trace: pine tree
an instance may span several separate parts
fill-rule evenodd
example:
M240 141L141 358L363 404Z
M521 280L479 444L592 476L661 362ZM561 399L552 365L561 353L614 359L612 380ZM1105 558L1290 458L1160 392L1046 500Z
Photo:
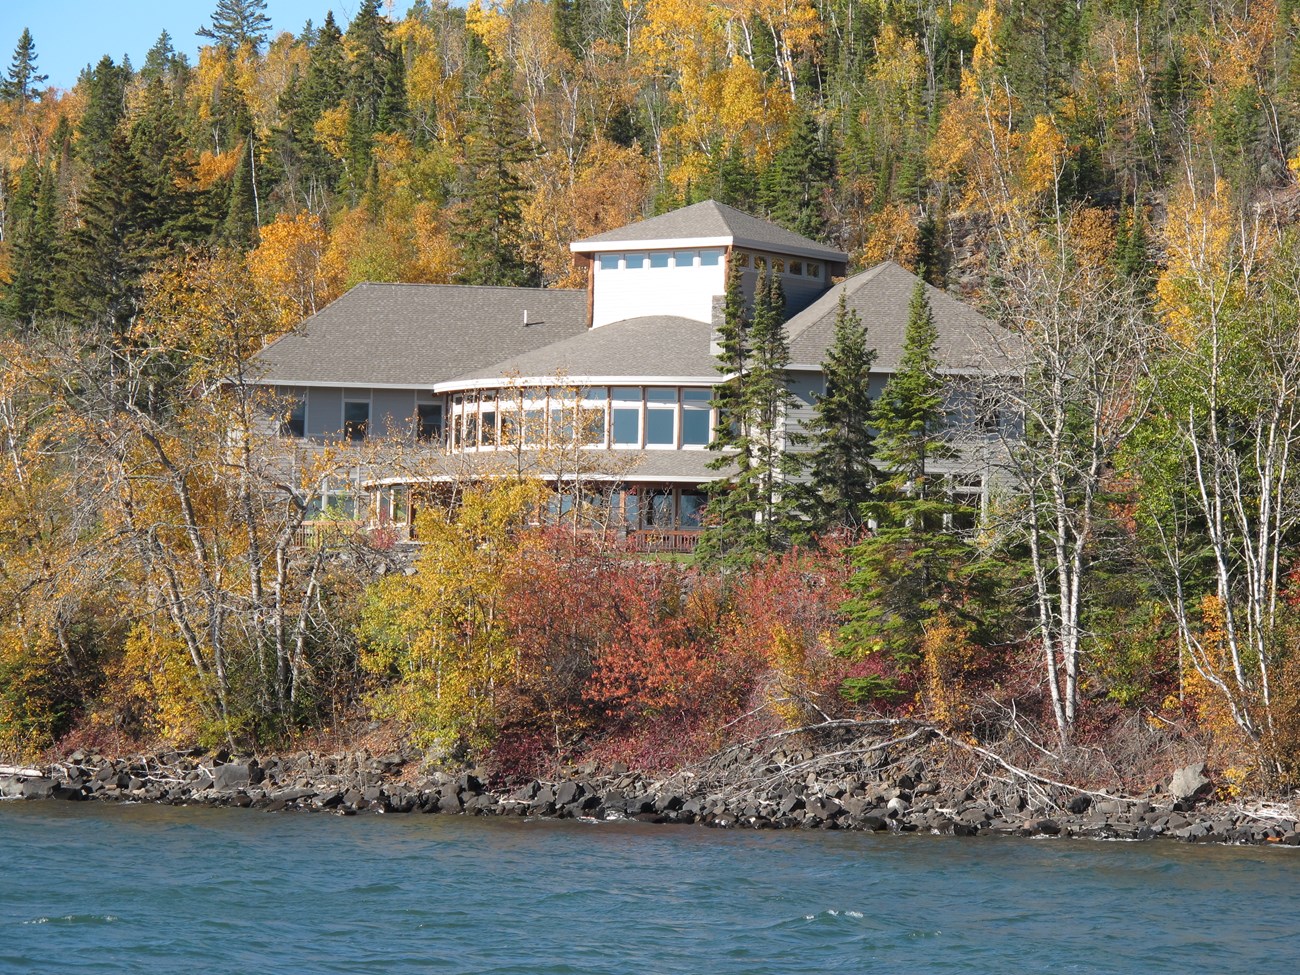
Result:
M218 46L232 52L244 44L249 44L254 52L259 51L270 28L270 19L266 12L266 0L218 0L210 19L210 26L198 28L196 35L213 41Z
M5 78L0 81L0 98L17 103L20 110L29 102L40 97L34 89L48 80L48 75L38 73L36 61L37 57L33 39L29 29L24 28L17 45L9 68Z
M844 644L854 656L884 651L905 667L916 661L925 625L940 613L963 616L962 596L970 590L972 567L977 564L969 545L944 524L954 509L932 482L932 462L952 458L956 452L943 440L944 401L937 359L937 329L923 283L918 281L911 302L900 364L874 405L876 466L880 472L878 499L865 505L874 523L872 535L851 551L856 572L849 583L853 596L845 607Z
M500 67L489 77L472 131L462 178L468 190L463 210L456 219L453 232L460 249L461 270L456 279L458 283L521 286L536 286L540 276L536 268L525 258L521 244L522 209L527 189L520 175L520 167L534 156L535 149L523 130L520 103L513 90L510 73Z
M347 84L347 96L350 108L348 119L349 174L355 197L366 187L372 167L374 138L377 133L398 131L405 112L405 89L404 62L390 45L391 25L381 13L379 0L364 0L347 31L345 44L351 68Z
M876 352L867 345L867 332L856 311L848 308L845 295L842 291L837 308L833 340L822 366L825 390L814 406L814 417L806 428L811 449L799 458L806 480L796 491L798 512L804 533L821 533L838 527L857 530L865 524L865 505L873 499L876 473L873 463L875 450L869 382Z
M139 73L141 79L148 83L160 79L170 84L186 71L189 66L186 56L176 51L169 31L163 30L154 44L146 54L145 59Z
M78 127L77 153L82 159L95 168L102 165L109 156L111 144L125 115L127 87L131 79L131 71L128 65L117 66L111 57L105 55L81 80L89 95L85 110Z
M37 171L33 162L29 160L20 179L19 190L15 195L14 207L21 206L13 236L12 276L0 305L4 315L21 326L28 327L52 312L59 246L59 210L56 175L48 165Z
M735 472L709 484L709 521L698 550L702 559L741 563L781 547L786 541L782 503L783 489L794 468L786 449L785 418L794 401L788 386L789 348L784 326L785 299L778 276L765 270L758 279L751 316L745 317L738 275L733 272L725 302L724 324L719 336L719 367L725 377L715 393L714 403L720 414L712 447L724 453L712 466L723 471L733 466Z
M109 144L104 164L94 170L78 211L81 225L71 233L58 298L58 310L80 325L110 335L123 335L135 319L141 298L140 277L163 251L162 223L151 182L122 132L117 133Z
M771 220L803 236L818 240L824 236L826 223L822 212L823 198L830 186L832 173L831 160L823 145L816 121L810 113L804 112L794 124L789 140L776 155L763 175L760 196L763 208Z

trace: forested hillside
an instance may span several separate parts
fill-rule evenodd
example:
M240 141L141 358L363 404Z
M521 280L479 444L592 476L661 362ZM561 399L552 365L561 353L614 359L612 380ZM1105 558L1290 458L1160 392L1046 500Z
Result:
M1192 182L1220 179L1237 201L1291 193L1297 137L1296 9L1292 2L885 2L881 0L558 0L554 2L420 3L393 20L377 0L364 0L344 32L330 14L295 35L268 36L255 2L221 3L196 64L179 54L165 33L138 67L104 56L67 92L42 89L38 47L58 40L25 36L16 46L0 109L0 252L6 316L20 331L59 316L120 328L136 314L140 274L177 246L255 247L259 241L309 238L322 253L316 303L361 280L575 283L569 240L710 196L840 246L862 267L889 256L940 281L977 288L987 220L1004 203L1094 207L1095 247L1118 248L1133 267L1158 238L1163 194Z
M1131 727L1214 752L1243 788L1291 780L1300 732L1300 474L1300 279L1294 218L1300 210L1300 3L1157 0L518 0L416 3L403 16L364 0L344 30L330 14L295 35L268 36L261 0L218 0L195 64L164 33L138 67L103 57L67 92L44 87L39 38L22 33L0 92L0 752L29 753L74 730L109 741L282 742L356 716L392 718L422 741L494 751L506 768L594 749L662 764L698 754L754 719L795 724L871 708L910 712L983 742L1026 741L1021 722L1066 756L1092 741L1123 751ZM391 573L382 537L342 555L298 544L313 485L360 456L330 446L288 483L259 438L249 357L358 281L581 286L568 242L709 197L848 251L851 272L890 258L974 303L1016 337L1005 382L977 419L989 437L1006 434L1006 491L975 521L928 477L946 424L928 311L918 291L905 366L876 403L865 401L871 332L842 315L812 448L811 495L780 488L777 424L785 349L774 303L728 340L738 357L770 342L767 414L741 383L720 383L716 395L756 417L717 442L769 465L760 487L726 484L711 507L713 538L696 565L634 563L560 535L522 531L529 501L519 484L429 516L425 554L409 574Z

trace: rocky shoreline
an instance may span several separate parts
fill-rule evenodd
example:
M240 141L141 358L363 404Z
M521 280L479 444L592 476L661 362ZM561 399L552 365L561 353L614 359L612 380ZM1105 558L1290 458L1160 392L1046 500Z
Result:
M878 832L1069 837L1142 840L1164 838L1196 843L1300 845L1297 810L1289 804L1227 804L1204 800L1210 785L1199 764L1180 769L1164 788L1138 799L1081 791L1069 795L994 776L957 786L927 775L923 762L914 758L905 770L888 764L888 774L872 775L838 762L829 771L816 754L776 751L761 755L735 754L712 767L655 780L617 765L603 771L587 765L554 780L514 780L490 789L475 772L420 774L410 756L396 753L376 756L364 752L327 756L304 753L264 758L170 752L119 759L79 752L43 768L0 767L0 797L73 801L110 801L240 807L275 812L298 810L350 815L365 813L447 814L694 824L715 828L840 829ZM755 768L766 774L755 788ZM799 778L804 766L819 766Z

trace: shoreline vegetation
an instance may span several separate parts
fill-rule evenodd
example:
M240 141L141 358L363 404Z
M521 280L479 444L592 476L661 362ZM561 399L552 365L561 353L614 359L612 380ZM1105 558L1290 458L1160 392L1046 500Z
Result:
M0 81L0 760L58 767L56 778L8 776L7 791L200 801L206 777L231 783L213 802L344 805L528 808L645 798L635 815L713 821L889 823L984 832L1047 820L1064 827L1290 841L1295 820L1265 812L1300 783L1300 34L1295 3L953 1L945 4L603 0L419 1L401 18L366 0L343 30L333 19L270 38L262 0L219 0L196 64L164 32L139 69L105 55L69 92L45 87L28 30ZM254 373L257 354L361 281L582 288L590 278L568 244L710 197L842 249L854 270L892 260L977 307L1016 339L996 383L941 371L926 289L916 289L902 355L877 397L868 397L877 325L842 310L803 470L784 440L791 366L771 267L766 299L750 310L731 287L718 335L715 446L739 472L710 483L703 543L691 559L654 561L617 548L572 465L573 498L543 497L523 466L495 485L444 482L455 503L411 492L418 551L403 549L390 529L357 527L361 468L397 470L416 488L433 483L416 442L382 436L307 444L288 436L296 402L271 396ZM350 759L289 759L347 725L376 722L403 742L385 798ZM988 490L941 473L961 426L989 442ZM1175 773L1204 763L1213 782L1174 799ZM265 764L204 760L219 751L273 756ZM609 772L574 794L571 766ZM551 413L567 449L584 448L575 426ZM443 790L470 773L494 790Z
M0 766L0 799L136 802L346 815L400 813L571 819L693 825L725 829L809 829L957 835L1176 841L1238 845L1280 844L1300 847L1300 807L1295 803L1219 799L1200 762L1177 768L1169 779L1135 796L1078 788L1012 764L929 725L908 719L830 721L732 746L684 769L652 776L617 763L605 768L590 763L545 777L511 776L493 781L481 768L453 773L431 770L406 748L375 755L366 750L327 755L306 752L253 756L171 749L116 759L81 750L39 767Z

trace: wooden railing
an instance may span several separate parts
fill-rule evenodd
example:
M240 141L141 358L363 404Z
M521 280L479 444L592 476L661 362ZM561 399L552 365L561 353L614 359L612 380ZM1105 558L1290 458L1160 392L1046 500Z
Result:
M304 522L295 532L294 545L298 547L334 547L341 546L355 537L365 527L363 522L351 520L316 520Z
M698 530L641 529L628 532L626 544L629 551L645 553L670 553L689 554L693 552L700 535Z

